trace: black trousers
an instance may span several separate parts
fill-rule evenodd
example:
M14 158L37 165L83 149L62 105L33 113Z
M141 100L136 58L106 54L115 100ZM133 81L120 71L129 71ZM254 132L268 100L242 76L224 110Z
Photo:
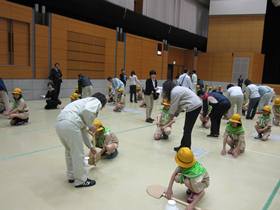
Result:
M193 127L199 114L201 110L201 107L198 108L190 112L186 112L184 128L184 131L183 136L181 140L181 144L180 147L187 147L191 148L191 136Z
M61 85L61 82L54 82L55 94L55 98L58 99L59 97Z
M46 100L47 106L46 104L45 109L57 109L57 106L61 103L57 100Z
M257 108L260 100L260 97L257 98L249 99L249 103L247 112L246 119L253 119L256 113Z
M209 115L211 123L211 125L210 134L215 135L219 135L221 120L223 115L226 114L229 109L230 109L231 105L230 103L219 103L215 105L214 104L211 113Z
M136 85L130 85L130 102L133 102L133 96L134 98L134 102L136 103L137 102L136 91Z

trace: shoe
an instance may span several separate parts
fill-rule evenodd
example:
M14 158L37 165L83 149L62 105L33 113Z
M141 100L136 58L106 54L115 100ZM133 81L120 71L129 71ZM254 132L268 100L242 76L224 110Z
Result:
M74 179L70 179L69 178L68 183L74 183Z
M181 147L182 146L177 146L179 147L174 147L174 151L178 152Z
M118 154L118 150L116 148L115 152L112 153L108 155L107 154L105 158L107 159L111 159L115 158Z
M153 123L154 119L150 118L149 118Z
M96 183L96 181L95 180L87 179L84 183L79 185L75 186L75 188L90 187L95 185Z
M191 195L192 191L191 193L191 190L188 189L186 192L187 195Z
M211 134L207 135L207 137L219 137L219 135L217 134Z
M164 134L162 135L162 139L167 140L169 138L168 135Z
M262 134L258 134L259 135L253 138L257 139L262 139Z
M154 122L149 118L145 120L147 121L145 122L152 123Z

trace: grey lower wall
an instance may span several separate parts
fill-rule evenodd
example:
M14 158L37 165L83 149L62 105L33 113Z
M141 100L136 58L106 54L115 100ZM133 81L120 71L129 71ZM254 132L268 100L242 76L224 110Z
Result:
M18 87L22 89L24 93L24 98L27 100L36 100L41 99L41 95L45 95L47 91L47 84L49 80L45 79L37 79L15 80L7 80L9 79L5 80L4 81L9 93L9 96L12 97L11 94L12 90L16 87ZM68 98L77 86L77 80L65 79L64 79L62 84L61 87L60 98ZM95 92L101 92L105 94L107 93L107 81L105 80L92 80ZM145 85L145 80L141 80L141 84ZM161 86L163 82L164 81L159 81L159 86ZM127 90L128 92L128 87Z
M26 80L4 80L6 86L9 92L10 97L11 97L11 93L14 88L17 87L22 88L24 92L24 98L27 100L36 100L41 99L41 95L45 95L47 91L47 84L49 80L33 79L28 79ZM62 84L61 87L60 98L68 98L73 91L77 86L77 80L65 79L64 79ZM107 93L107 81L105 80L92 80L94 88L96 92L101 92L105 94ZM224 82L206 81L205 80L205 84L207 84L211 86L217 86L221 85L224 89L228 83ZM163 81L165 80L159 80L157 85L162 86ZM140 80L144 87L145 83L145 80ZM128 86L127 88L126 92L127 90L128 92Z

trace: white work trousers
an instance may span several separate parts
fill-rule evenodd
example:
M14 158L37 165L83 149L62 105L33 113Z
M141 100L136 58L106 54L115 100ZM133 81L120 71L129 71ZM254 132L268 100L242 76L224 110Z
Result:
M56 125L56 131L59 137L61 142L65 148L65 155L67 170L67 176L68 180L75 180L74 184L79 185L83 183L87 180L87 172L84 160L84 154L83 141L84 135L87 135L86 130L84 131L82 130L72 122L67 120L61 120L63 121L58 121Z
M230 117L234 114L237 113L241 116L242 114L242 107L244 99L244 96L242 95L239 95L235 96L229 96L229 99L231 103L231 106L228 112L227 116ZM236 112L234 109L236 105Z
M275 94L274 92L271 92L264 94L261 98L259 102L258 108L258 112L262 112L263 107L266 105L270 105L271 103L271 101Z

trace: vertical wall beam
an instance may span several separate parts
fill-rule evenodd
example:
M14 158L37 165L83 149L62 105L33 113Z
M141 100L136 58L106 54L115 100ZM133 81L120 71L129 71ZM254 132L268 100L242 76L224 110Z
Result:
M36 13L34 7L32 10L32 15L31 32L31 64L32 74L32 78L35 79L36 75L36 70L35 53L36 49L35 48L35 39L36 35L35 28L35 17Z
M116 42L114 56L114 77L118 76L117 75L117 58L118 44L118 33L119 29L117 26L116 35Z
M50 70L52 66L52 13L48 13L48 24L49 22L48 27L48 69Z
M123 33L124 41L123 39L124 45L124 53L123 60L124 58L123 63L123 68L126 72L126 33L125 32Z

